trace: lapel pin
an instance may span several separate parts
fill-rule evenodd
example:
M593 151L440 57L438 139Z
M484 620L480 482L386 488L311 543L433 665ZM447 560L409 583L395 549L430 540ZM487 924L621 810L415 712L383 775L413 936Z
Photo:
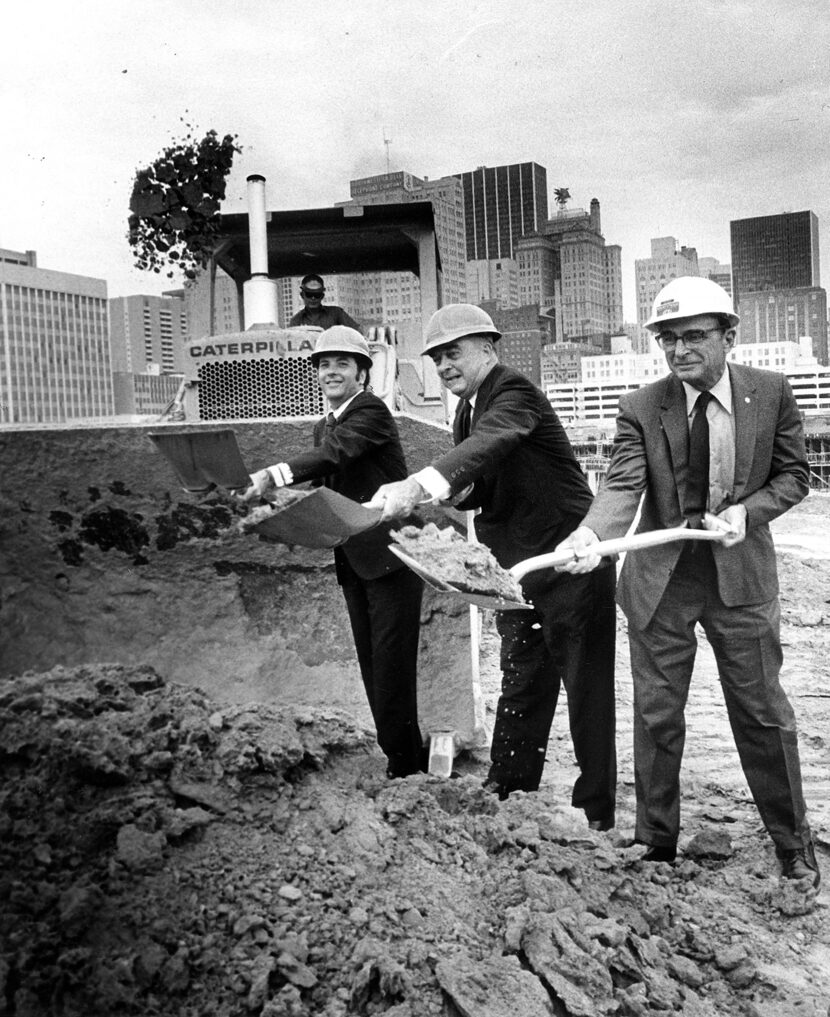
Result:
M750 399L748 396L746 397L745 398L745 403L749 404L751 400Z

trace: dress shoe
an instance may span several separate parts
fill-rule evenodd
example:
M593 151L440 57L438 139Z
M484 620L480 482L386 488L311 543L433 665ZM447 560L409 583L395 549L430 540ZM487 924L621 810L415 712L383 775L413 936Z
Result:
M783 878L797 881L805 879L809 879L814 887L818 888L820 884L820 874L813 844L809 843L806 847L779 852Z
M588 822L588 829L599 832L607 832L614 828L615 824L615 820L613 816L606 816L606 817L590 820Z
M650 845L640 860L648 862L660 862L675 863L677 852L676 845Z

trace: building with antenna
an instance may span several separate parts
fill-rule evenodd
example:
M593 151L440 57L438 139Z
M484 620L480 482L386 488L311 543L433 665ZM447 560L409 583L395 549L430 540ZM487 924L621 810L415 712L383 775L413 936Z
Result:
M351 200L337 205L349 206L430 201L433 209L436 236L441 258L443 303L462 302L467 299L463 192L460 181L454 177L444 177L434 180L418 177L405 170L350 181ZM420 282L414 274L405 272L375 272L338 277L336 285L350 287L351 302L340 301L364 326L391 325L397 326L402 356L420 355L422 325L420 314Z

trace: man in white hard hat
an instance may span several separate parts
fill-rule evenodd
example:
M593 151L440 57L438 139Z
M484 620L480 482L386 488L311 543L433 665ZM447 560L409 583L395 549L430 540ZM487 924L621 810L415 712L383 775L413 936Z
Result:
M801 418L785 375L726 362L739 322L728 293L708 279L682 276L660 291L647 324L665 353L670 375L621 398L614 449L604 484L580 527L562 545L584 556L565 567L572 574L584 574L601 562L590 550L597 541L625 535L643 498L639 532L688 525L729 530L722 544L684 540L628 554L621 572L617 597L628 619L635 714L634 744L637 809L635 840L648 846L646 860L674 862L680 826L680 771L684 742L684 712L696 651L695 624L700 622L714 651L734 738L750 790L777 851L784 877L818 887L820 878L803 798L795 716L778 678L782 659L776 561L768 523L808 494L808 472Z
M461 509L480 509L475 521L476 534L504 568L553 549L590 507L592 494L563 428L545 395L523 375L499 363L495 348L500 335L487 313L473 304L450 304L438 310L427 325L423 354L432 358L444 386L460 399L454 424L455 448L403 482L381 486L374 501L384 506L384 519L396 519L424 499L451 500ZM614 569L609 565L589 576L567 576L548 569L532 573L522 582L524 593L533 611L497 611L503 679L491 749L491 765L485 786L504 798L514 791L536 791L540 785L552 722L561 686L565 686L574 751L581 771L573 790L572 805L583 810L593 829L606 830L614 826L616 789L614 662L615 630Z
M374 528L353 536L334 550L335 569L347 606L363 682L376 727L378 743L387 757L387 776L406 777L425 768L426 754L417 721L416 678L422 582L389 551L389 525ZM255 473L243 497L247 500L266 494L269 488L307 482L322 483L358 503L368 502L379 485L406 477L406 465L394 419L383 401L367 389L372 361L367 340L351 327L337 325L319 334L311 359L331 411L313 427L313 448Z
M290 320L289 327L311 326L327 329L337 325L344 325L360 332L359 324L341 307L333 304L324 305L322 301L325 295L325 286L323 278L317 274L308 274L301 279L300 292L304 305L302 309L294 314Z

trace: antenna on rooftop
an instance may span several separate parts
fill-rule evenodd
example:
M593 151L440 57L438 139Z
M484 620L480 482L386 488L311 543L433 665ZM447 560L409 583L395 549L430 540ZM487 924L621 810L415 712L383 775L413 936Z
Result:
M383 130L383 142L385 146L386 150L386 169L387 175L390 171L390 167L389 148L392 139L387 137L386 132L386 127Z

